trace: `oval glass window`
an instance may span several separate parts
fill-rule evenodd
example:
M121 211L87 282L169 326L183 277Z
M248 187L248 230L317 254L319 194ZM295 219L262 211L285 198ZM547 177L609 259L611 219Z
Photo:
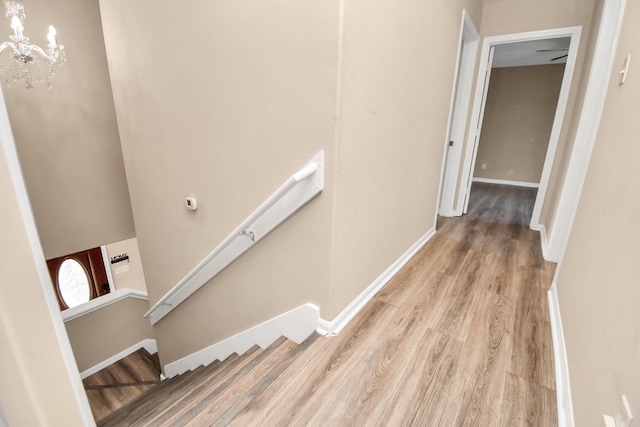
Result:
M88 276L83 266L77 261L73 259L66 259L60 266L58 273L58 287L61 297L66 305L70 308L89 301L90 299L90 285Z

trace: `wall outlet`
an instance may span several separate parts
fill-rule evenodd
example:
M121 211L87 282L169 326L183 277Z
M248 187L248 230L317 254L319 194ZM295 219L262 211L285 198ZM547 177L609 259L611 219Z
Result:
M633 416L631 412L630 406L626 396L623 394L621 398L622 402L621 410L615 415L615 427L630 427L633 420Z
M483 170L487 168L487 163L482 163L481 167Z

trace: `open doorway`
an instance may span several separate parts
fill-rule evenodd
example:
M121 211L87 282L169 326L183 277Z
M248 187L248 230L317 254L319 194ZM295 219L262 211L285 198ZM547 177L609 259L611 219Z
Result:
M519 214L518 222L526 226L530 224L536 197L546 159L571 39L566 37L508 43L495 46L482 123L482 133L477 143L476 154L471 177L472 186L468 199L468 206L473 209L473 193L479 191L523 196L523 200L512 200ZM503 205L497 203L496 209Z
M504 50L512 50L516 56L525 56L526 48L534 48L532 53L545 57L547 61L562 56L566 63L554 116L543 166L540 176L538 189L531 217L530 225L533 229L538 224L555 155L563 122L576 60L581 30L580 26L557 29L488 37L484 39L480 60L472 111L467 133L466 145L463 150L461 171L456 182L443 182L442 194L453 189L456 193L453 215L458 216L467 212L482 126L495 50L502 45ZM560 40L569 40L568 51L550 51L565 48L560 46ZM536 50L547 50L551 52L536 52ZM520 42L532 42L525 45Z

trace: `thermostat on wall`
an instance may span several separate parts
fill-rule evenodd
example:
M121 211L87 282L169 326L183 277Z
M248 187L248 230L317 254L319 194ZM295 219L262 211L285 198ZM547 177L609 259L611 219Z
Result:
M186 197L185 200L185 204L187 209L194 211L197 210L197 200L193 197Z

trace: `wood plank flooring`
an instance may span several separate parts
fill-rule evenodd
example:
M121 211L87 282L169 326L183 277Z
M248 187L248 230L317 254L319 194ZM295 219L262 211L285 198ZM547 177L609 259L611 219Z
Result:
M130 402L159 384L161 369L157 354L151 355L145 349L141 349L83 380L84 387L88 397L95 421L98 421Z
M438 232L336 337L313 336L299 346L283 339L264 350L254 348L244 356L235 356L162 383L153 390L105 418L99 425L207 426L557 426L552 345L546 296L555 266L542 259L538 234L527 228L536 190L474 184L468 214L461 218L440 218Z

